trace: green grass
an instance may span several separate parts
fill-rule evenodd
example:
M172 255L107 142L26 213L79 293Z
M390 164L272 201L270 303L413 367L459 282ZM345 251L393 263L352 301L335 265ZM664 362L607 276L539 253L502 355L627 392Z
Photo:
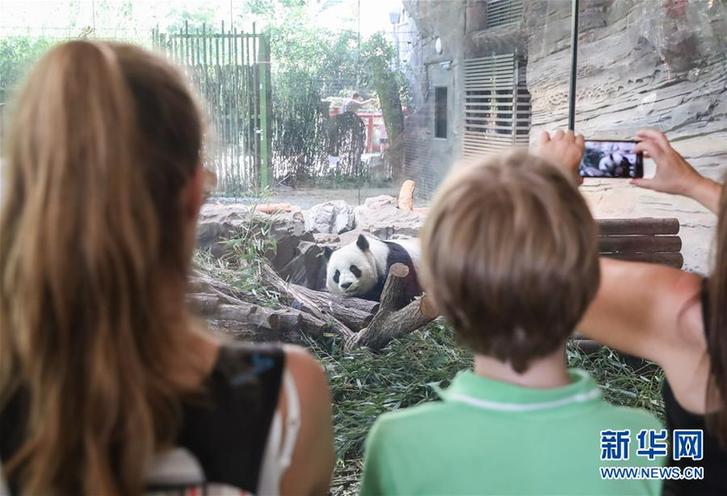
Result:
M581 351L576 345L571 343L567 351L569 365L587 370L596 380L601 388L605 399L613 404L646 409L664 420L664 407L661 392L661 386L664 376L662 370L652 363L646 363L634 369L624 357L605 347L594 353L589 355Z

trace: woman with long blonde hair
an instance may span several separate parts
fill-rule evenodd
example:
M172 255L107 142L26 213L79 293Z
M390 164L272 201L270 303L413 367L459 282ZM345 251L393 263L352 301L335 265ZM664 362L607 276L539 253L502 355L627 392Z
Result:
M35 66L17 96L5 146L0 217L0 494L4 482L13 494L134 495L153 488L223 485L252 493L325 493L333 465L330 404L326 379L317 363L301 348L223 344L198 327L185 308L186 282L194 246L196 219L203 200L202 119L194 98L176 69L161 58L134 46L77 40L55 47Z

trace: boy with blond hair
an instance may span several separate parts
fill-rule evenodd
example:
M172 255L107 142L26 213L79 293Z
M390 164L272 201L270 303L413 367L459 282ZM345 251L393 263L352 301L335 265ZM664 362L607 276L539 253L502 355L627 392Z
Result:
M610 480L601 478L600 466L659 467L663 459L635 456L636 435L643 429L662 429L657 419L644 411L608 405L595 382L584 370L566 368L565 344L599 287L599 266L595 223L572 175L583 153L583 137L560 132L542 137L539 156L516 150L457 170L439 189L422 232L422 282L440 311L454 328L458 340L474 352L474 369L460 372L447 389L439 391L442 400L383 415L375 424L368 438L361 494L467 494L594 495L659 494L659 480ZM628 431L629 445L625 446L627 459L615 459L604 452L603 433Z

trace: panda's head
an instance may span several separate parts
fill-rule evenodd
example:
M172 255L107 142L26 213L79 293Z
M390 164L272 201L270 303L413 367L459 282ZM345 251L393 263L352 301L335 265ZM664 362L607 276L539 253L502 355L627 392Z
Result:
M329 248L326 254L328 258L327 271L327 288L331 293L349 296L356 296L365 294L375 287L378 279L378 275L373 254L371 252L368 239L360 234L355 243L349 244L331 252Z

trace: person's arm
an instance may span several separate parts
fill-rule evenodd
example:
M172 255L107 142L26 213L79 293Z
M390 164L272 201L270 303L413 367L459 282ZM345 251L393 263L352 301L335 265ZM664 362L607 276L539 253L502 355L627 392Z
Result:
M704 331L701 299L701 285L703 280L700 276L662 265L619 261L601 257L601 281L598 292L576 329L587 337L625 353L654 361L663 368L672 390L680 405L692 412L701 413L705 412L705 402L709 372L709 362Z
M702 280L699 276L661 265L619 261L601 257L601 278L598 293L576 329L586 336L623 352L653 360L663 367L668 380L680 404L691 411L703 412L709 366L706 352L700 295ZM583 152L579 137L561 131L550 135L546 133L540 138L538 153L547 158L567 174L575 176ZM667 154L662 143L655 159L669 162L662 170L662 181L667 172L685 164L676 163L676 152ZM673 186L695 181L693 177L685 179L674 179L660 183ZM691 173L682 168L681 173Z
M568 131L557 130L551 134L545 131L540 134L534 153L557 167L574 180L577 184L581 184L583 179L578 173L578 167L582 159L585 149L585 141L583 135Z
M693 322L694 315L689 312L699 300L702 278L673 268L656 264L626 262L602 257L600 261L601 267L601 280L597 294L577 328L585 336L629 354L646 358L661 364L665 363L676 349L704 345L698 339L694 340L695 333L681 331L696 324L696 338L701 330L700 321Z
M632 184L656 191L686 196L699 202L712 212L717 213L722 189L722 185L710 179L704 177L695 169L673 148L665 135L660 131L652 129L643 129L637 132L636 137L641 141L636 145L636 150L653 159L657 166L655 176L651 178L632 179Z
M691 333L680 332L681 326L685 321L685 313L700 291L701 278L669 267L652 264L619 261L601 257L601 280L597 295L578 328L585 336L628 353L663 363L676 347L682 347L692 340ZM640 148L644 150L662 166L661 174L650 180L641 180L635 184L665 191L684 192L699 188L701 176L671 148L663 134L650 130L639 131ZM571 177L575 177L584 151L583 137L571 132L556 131L552 135L544 131L539 139L536 153L552 162ZM698 331L702 329L697 321Z
M290 466L285 473L281 482L281 494L323 495L328 493L331 478L335 461L335 453L333 445L331 399L326 376L318 362L304 349L296 346L285 346L286 366L293 376L298 394L300 406L300 427Z

